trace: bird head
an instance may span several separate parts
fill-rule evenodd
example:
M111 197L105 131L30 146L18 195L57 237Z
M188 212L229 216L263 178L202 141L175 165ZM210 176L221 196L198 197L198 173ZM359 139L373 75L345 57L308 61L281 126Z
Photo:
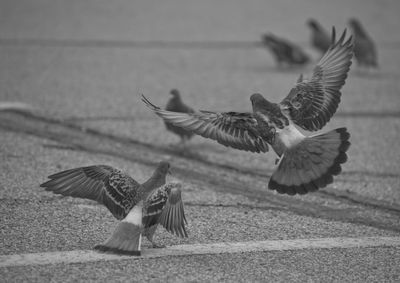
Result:
M273 35L270 33L262 35L262 39L264 43L270 43L274 42L274 38L275 39Z
M170 92L171 95L175 98L180 98L180 94L178 90L176 89L172 89Z
M254 112L259 111L264 112L261 110L268 110L272 108L273 107L272 103L265 99L261 94L257 93L251 95L250 99L252 104L253 110Z
M308 23L306 24L315 30L317 30L319 26L318 22L314 19L310 18L307 22Z
M354 18L350 18L349 21L349 25L352 27L361 25L360 24L360 23L358 19Z
M170 163L166 161L161 161L158 165L157 170L156 168L156 172L161 173L159 174L165 175L169 173L170 174L171 174L170 167Z
M354 33L358 35L364 35L365 33L362 26L360 21L359 20L355 18L351 18L350 20L349 18L349 24L351 28L352 28Z

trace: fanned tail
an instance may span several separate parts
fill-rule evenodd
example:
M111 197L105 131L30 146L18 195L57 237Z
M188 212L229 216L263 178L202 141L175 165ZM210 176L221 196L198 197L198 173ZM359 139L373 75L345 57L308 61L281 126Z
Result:
M347 161L347 157L346 152L350 145L349 139L350 135L345 128L339 128L326 133L305 138L298 144L284 153L281 159L278 167L271 177L269 184L269 189L274 190L280 193L292 195L299 194L303 194L320 189L333 182L333 176L338 175L341 171L341 165Z
M137 225L132 224L127 222L120 222L113 233L111 237L102 244L95 246L94 249L99 250L105 252L111 252L121 254L140 256L141 254L141 237L142 227Z
M128 214L117 226L111 237L102 244L94 247L95 249L106 252L115 252L113 253L141 256L141 236L143 229L142 222L142 218L143 200L134 206Z

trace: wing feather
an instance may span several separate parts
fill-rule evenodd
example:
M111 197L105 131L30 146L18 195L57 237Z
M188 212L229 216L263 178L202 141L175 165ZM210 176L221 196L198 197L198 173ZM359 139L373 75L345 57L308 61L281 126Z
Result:
M171 188L168 197L167 201L163 210L160 216L159 222L167 231L178 236L182 237L188 237L185 225L187 221L185 216L183 204L181 196L181 192L180 187L176 186Z
M208 111L199 111L191 113L183 113L164 110L153 104L146 98L142 94L142 100L146 105L149 108L164 120L164 121L193 132L206 138L212 139L223 145L237 149L254 152L268 152L268 144L260 135L257 122L252 113L224 112L221 113Z
M176 183L169 183L159 188L151 195L147 198L144 211L143 218L144 227L147 228L160 223L167 231L180 237L188 237L185 225L187 223L184 211L181 195L180 184Z
M351 63L351 59L353 55L353 44L351 35L346 42L346 29L337 42L335 28L333 28L331 45L314 69L312 78L307 81L300 78L288 95L281 103L281 107L297 125L306 130L314 131L322 128L330 119L335 113L340 102L341 94L340 90L345 83Z
M136 200L135 196L140 184L126 174L112 167L104 165L94 165L66 170L49 176L50 180L39 185L49 191L66 196L90 199L98 202L106 206L117 219L123 219L134 205Z

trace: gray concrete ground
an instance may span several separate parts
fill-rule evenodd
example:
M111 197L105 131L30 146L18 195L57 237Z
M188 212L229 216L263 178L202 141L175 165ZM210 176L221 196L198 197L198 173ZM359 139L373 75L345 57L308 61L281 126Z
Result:
M171 180L183 183L190 238L181 240L160 229L155 238L161 243L169 245L292 239L377 236L400 236L400 71L400 19L398 15L400 4L395 1L246 1L189 1L179 0L157 1L12 1L0 1L0 101L22 101L35 107L34 115L0 111L0 250L2 255L57 251L86 250L108 238L116 223L106 209L89 201L59 197L45 192L38 186L49 174L65 169L92 164L107 164L125 170L139 181L145 180L159 160L169 160L173 166ZM304 196L288 197L267 190L266 185L274 167L274 153L259 155L236 151L196 136L190 143L190 150L184 153L176 145L178 138L165 131L163 123L145 108L140 99L141 92L158 104L165 105L171 88L179 88L186 102L197 109L246 111L250 109L249 95L257 91L278 102L284 97L301 73L310 74L312 66L294 70L279 70L268 52L257 43L262 33L272 31L297 41L317 60L319 55L308 46L309 31L304 22L310 17L318 18L327 28L334 24L338 30L344 29L348 17L359 17L377 42L380 70L368 72L353 65L346 83L338 112L324 130L347 126L352 135L348 161L334 183L324 190ZM200 255L147 259L0 268L0 274L4 281L63 281L88 280L111 281L355 281L394 282L400 280L399 247L372 247L366 248L262 252L210 255Z

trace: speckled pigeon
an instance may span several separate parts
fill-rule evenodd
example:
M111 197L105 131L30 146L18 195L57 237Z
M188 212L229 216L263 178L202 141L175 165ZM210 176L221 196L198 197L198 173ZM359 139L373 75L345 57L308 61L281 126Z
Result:
M374 68L378 67L377 53L375 45L373 41L361 24L359 20L354 18L349 20L349 24L353 30L354 42L354 55L358 65L363 67Z
M307 64L310 60L309 56L298 46L288 41L283 39L276 36L271 33L262 36L263 43L266 45L275 57L277 64L281 67L285 64L289 66L296 65L302 65Z
M183 206L180 187L175 184L164 185L166 181L166 175L169 171L170 166L169 162L160 162L153 174L146 182L140 184L128 175L117 169L106 165L97 165L77 168L64 171L51 175L48 181L39 185L56 194L94 200L106 206L116 219L121 220L110 238L100 245L95 246L95 249L114 252L124 254L141 255L141 234L146 235L153 245L157 246L152 239L156 227L160 223L170 232L182 237L187 237L185 225L186 221Z
M314 19L310 19L306 22L311 29L311 42L312 46L319 50L321 53L325 53L329 48L331 44L331 39L327 31Z
M184 113L193 113L194 111L191 107L187 106L182 100L179 92L177 89L173 89L169 92L172 96L168 102L165 109L169 111ZM167 129L177 135L181 138L181 143L183 144L193 136L194 134L193 132L186 130L180 127L175 126L172 124L165 121L165 125Z
M341 173L341 164L347 161L346 152L350 145L348 132L346 128L340 128L321 134L306 136L295 127L310 131L320 130L330 119L336 111L341 97L340 89L344 85L351 63L353 46L351 37L346 41L346 30L337 42L334 27L332 34L332 42L330 47L314 68L312 77L308 80L303 79L302 75L286 97L279 103L271 103L260 94L253 94L250 98L253 109L252 113L198 111L188 114L166 111L154 105L142 95L142 99L150 109L165 120L176 125L192 131L201 136L215 140L219 143L236 149L259 153L268 151L270 145L279 157L277 168L270 178L268 187L273 190L290 195L307 193L324 187L333 182L333 176Z

